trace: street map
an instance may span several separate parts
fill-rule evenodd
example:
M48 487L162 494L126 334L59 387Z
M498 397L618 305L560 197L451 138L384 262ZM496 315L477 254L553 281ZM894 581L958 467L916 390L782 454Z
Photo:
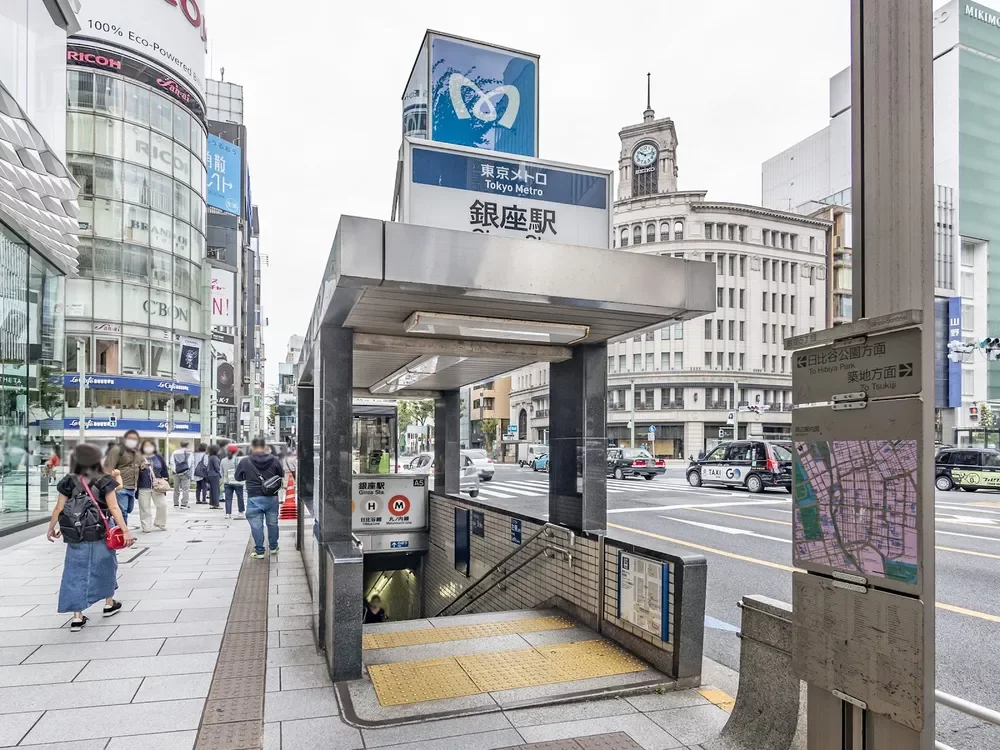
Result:
M918 451L916 440L876 441L834 441L795 442L793 538L795 562L819 564L849 574L884 578L908 584L917 584L917 535L916 528Z

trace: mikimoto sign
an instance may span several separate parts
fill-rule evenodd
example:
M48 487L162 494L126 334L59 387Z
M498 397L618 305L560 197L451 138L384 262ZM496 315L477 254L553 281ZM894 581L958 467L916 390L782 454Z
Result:
M80 0L81 8L78 16L82 30L73 37L83 37L97 40L134 52L158 63L197 92L203 101L207 42L205 11L206 0Z
M352 527L355 532L410 530L425 530L428 524L426 476L390 474L370 474L352 476Z

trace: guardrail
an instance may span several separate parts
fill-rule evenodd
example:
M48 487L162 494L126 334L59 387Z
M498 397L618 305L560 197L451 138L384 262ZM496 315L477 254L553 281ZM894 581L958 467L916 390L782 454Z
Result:
M935 700L939 704L994 725L1000 726L1000 712L987 708L939 690L935 690ZM935 750L954 750L956 749L939 741L935 741Z

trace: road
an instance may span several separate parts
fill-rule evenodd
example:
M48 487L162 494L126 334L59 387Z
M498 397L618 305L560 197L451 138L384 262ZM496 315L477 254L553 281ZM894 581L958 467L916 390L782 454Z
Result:
M745 594L759 594L791 602L791 498L783 489L757 495L723 488L692 488L686 483L682 467L648 482L641 479L608 480L609 536L654 548L705 555L708 561L705 655L733 669L739 668L739 599ZM942 690L1000 711L1000 557L1000 493L936 492L937 548L937 687ZM547 514L547 475L511 466L498 466L494 480L481 484L479 501L536 516ZM1000 729L947 710L939 709L937 737L960 750L984 750L1000 748Z

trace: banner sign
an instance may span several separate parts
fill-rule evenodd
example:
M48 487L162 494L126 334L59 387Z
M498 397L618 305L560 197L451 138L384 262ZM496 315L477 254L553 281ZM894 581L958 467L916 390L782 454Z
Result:
M423 529L428 527L427 476L399 474L360 474L352 476L352 529L357 532L378 530Z
M137 430L141 435L156 432L166 432L168 425L167 420L133 419L121 419L112 414L107 417L93 417L85 418L85 430L106 430L122 432L129 430ZM42 420L39 424L42 429L63 429L69 431L79 431L79 418L66 418L61 420ZM183 433L200 434L200 423L176 421L173 428L173 433Z
M962 362L948 361L948 408L960 408L962 404ZM950 297L948 301L948 344L954 341L961 342L963 325L962 320L962 297Z
M181 395L200 395L201 389L198 384L137 376L127 376L96 374L87 374L84 386L88 389L110 390L115 389L177 393ZM65 388L79 388L79 374L63 374L62 379Z
M223 326L230 327L235 326L235 311L234 307L235 285L235 274L231 271L213 267L211 279L211 326Z
M217 406L235 407L235 351L234 336L213 332L211 344L216 377Z
M404 148L401 220L413 224L608 249L611 235L612 175L610 171L571 166L534 159L509 160L462 149L407 139Z
M189 382L196 383L200 382L201 352L202 342L198 339L183 337L180 340L178 368L177 372L180 379Z
M215 135L209 134L207 140L206 166L207 172L207 204L224 212L239 216L241 212L242 159L240 147Z

